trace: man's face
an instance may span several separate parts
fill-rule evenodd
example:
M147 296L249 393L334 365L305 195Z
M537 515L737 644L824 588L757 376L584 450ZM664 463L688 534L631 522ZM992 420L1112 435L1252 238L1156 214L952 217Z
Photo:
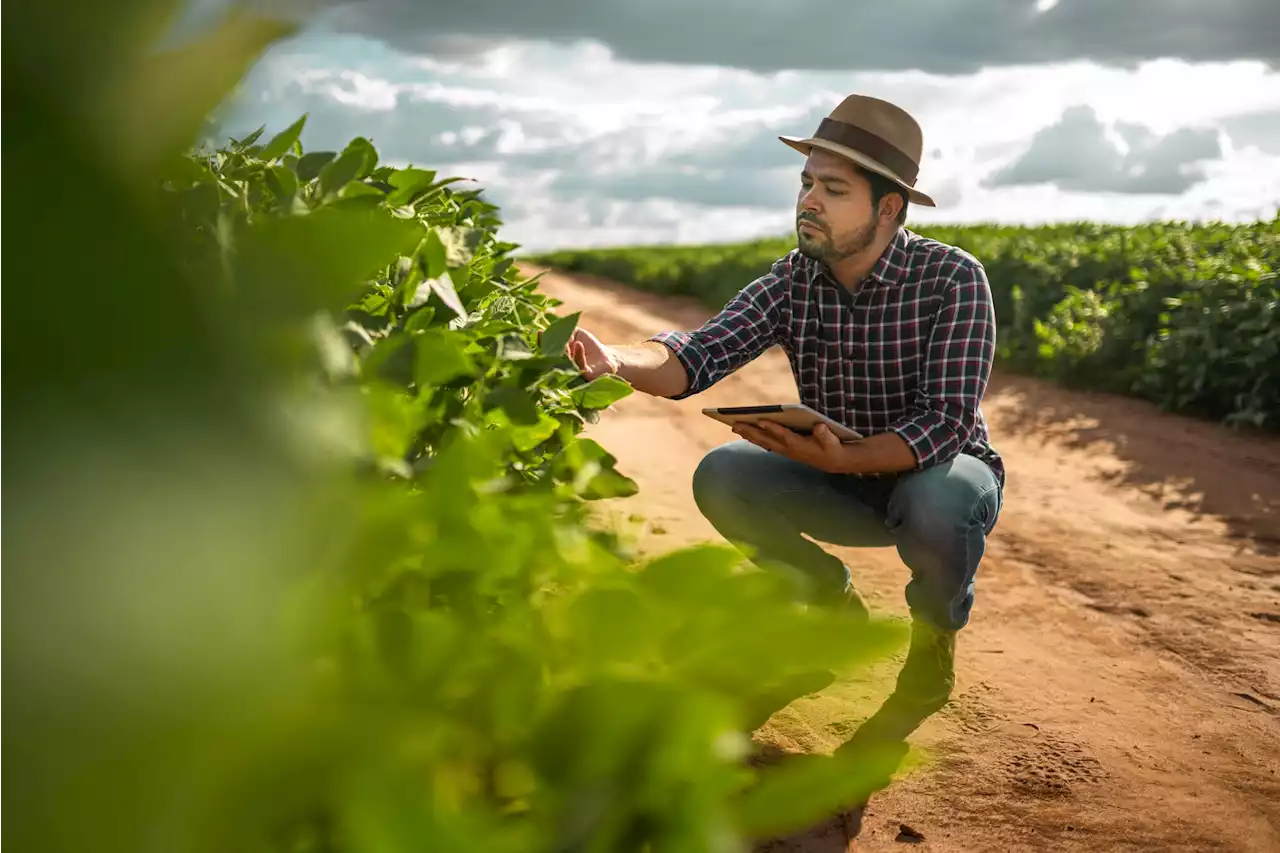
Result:
M878 220L877 212L871 202L869 182L846 159L827 151L815 147L807 158L801 177L801 186L796 207L798 248L802 254L830 265L859 253L874 242Z

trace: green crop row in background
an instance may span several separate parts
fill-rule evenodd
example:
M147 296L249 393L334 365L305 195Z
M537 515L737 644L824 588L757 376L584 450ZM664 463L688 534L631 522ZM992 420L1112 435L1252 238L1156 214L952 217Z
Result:
M991 281L1000 331L999 359L1009 367L1079 387L1144 397L1169 410L1277 430L1280 420L1280 218L1248 224L1155 223L1132 227L1077 223L1038 227L993 226L920 226L919 233L965 248L983 262ZM692 295L717 308L794 246L794 239L771 239L736 245L635 247L556 251L532 258L537 263L609 277L653 292Z

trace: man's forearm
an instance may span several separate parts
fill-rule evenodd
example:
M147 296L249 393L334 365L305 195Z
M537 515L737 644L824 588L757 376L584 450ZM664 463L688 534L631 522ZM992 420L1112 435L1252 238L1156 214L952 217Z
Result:
M918 462L912 449L902 437L893 432L886 432L864 439L846 444L842 446L843 456L839 473L852 474L895 473L913 470L917 467Z
M611 347L619 362L617 373L637 390L654 396L673 397L683 393L688 389L689 380L684 366L668 347L658 342L649 341L633 345L615 345Z

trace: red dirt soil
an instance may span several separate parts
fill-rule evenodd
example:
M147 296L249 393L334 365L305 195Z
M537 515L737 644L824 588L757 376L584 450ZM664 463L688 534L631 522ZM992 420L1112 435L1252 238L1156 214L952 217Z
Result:
M1063 390L1025 377L997 374L983 404L996 444L1009 466L1006 504L979 572L975 610L957 645L957 686L951 702L911 738L932 760L871 799L858 840L849 843L836 822L766 846L770 850L897 850L907 843L932 851L1280 851L1280 439L1236 434L1213 424L1161 413L1142 401ZM678 402L634 394L588 428L640 485L640 495L602 507L623 524L642 516L638 547L646 554L719 537L692 502L690 477L705 451L736 436L699 412L705 406L797 400L786 359L775 349L698 397ZM546 272L542 290L565 303L559 312L584 311L581 324L608 342L634 342L666 328L694 329L710 312L690 300L646 295L594 277ZM889 694L901 656L861 683L839 682L782 710L755 737L784 751L829 752ZM854 568L857 586L874 606L904 615L907 572L893 549L832 549ZM924 837L898 839L903 823Z

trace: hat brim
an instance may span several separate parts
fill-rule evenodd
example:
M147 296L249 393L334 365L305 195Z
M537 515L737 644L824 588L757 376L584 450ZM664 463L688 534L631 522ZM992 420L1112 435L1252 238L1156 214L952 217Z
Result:
M813 148L820 148L843 157L864 168L888 178L900 186L907 192L909 202L921 206L936 207L934 200L927 194L909 185L891 170L880 162L846 146L823 139L779 136L780 140L790 147L807 156Z

